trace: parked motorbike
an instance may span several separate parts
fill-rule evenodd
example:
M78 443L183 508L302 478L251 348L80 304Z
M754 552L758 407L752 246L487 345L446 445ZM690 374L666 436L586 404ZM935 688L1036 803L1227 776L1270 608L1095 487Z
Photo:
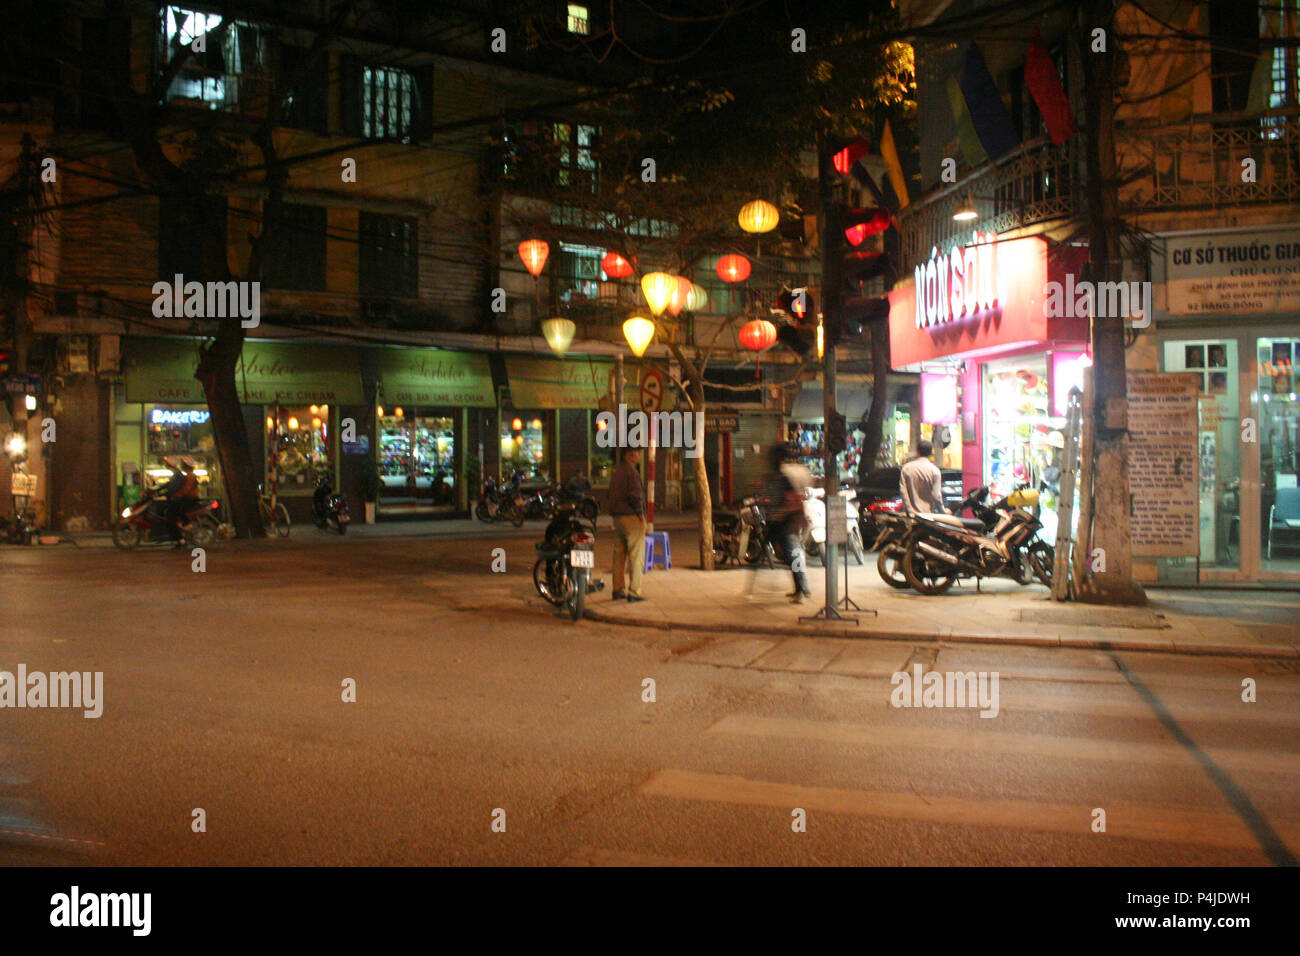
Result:
M142 543L172 543L165 513L165 500L152 492L147 492L137 504L125 508L112 530L113 543L121 550L130 550ZM216 539L220 524L218 517L219 501L196 499L195 504L182 515L181 525L182 539L187 546L207 547Z
M906 512L901 498L878 498L866 506L868 518L878 551L877 570L883 581L896 589L907 589L912 586L902 568L908 537L915 524L914 517ZM961 512L975 507L987 494L987 489L977 489L953 506L958 520L965 522L975 519L960 519ZM992 528L996 521L977 513L978 527L986 530ZM983 509L990 514L994 514L988 509Z
M715 565L725 565L728 561L751 566L764 562L771 564L774 556L771 545L767 539L767 523L759 503L754 497L743 498L740 511L714 511L713 516L713 548Z
M499 485L496 479L489 477L484 482L482 494L475 508L475 517L486 523L508 520L516 527L521 527L525 520L523 510L517 499L517 481L504 486Z
M595 521L599 513L599 505L597 499L590 494L592 483L583 476L576 476L561 484L553 485L550 496L550 507L556 510L567 504L575 505L580 516L588 521Z
M535 545L538 557L533 569L534 584L539 594L551 604L568 613L575 623L582 617L587 592L603 590L604 580L593 579L595 534L595 525L584 523L573 505L560 509L547 526L544 540Z
M332 479L327 475L323 475L319 480L313 495L313 512L316 525L323 530L334 528L340 535L345 534L350 520L349 509L344 495L333 492Z
M978 517L966 519L951 515L917 515L905 539L902 569L909 583L922 594L934 595L946 592L959 577L984 578L1004 575L1024 585L1035 578L1050 587L1054 552L1051 545L1035 537L1042 526L1037 517L1038 492L1022 487L988 508L983 505L989 489L980 487L967 498Z
M803 505L806 527L803 539L803 548L809 556L821 555L826 537L826 510L824 489L810 487L804 490ZM865 551L859 527L859 513L854 501L855 494L850 488L838 492L846 501L846 526L848 546L859 566L865 563Z

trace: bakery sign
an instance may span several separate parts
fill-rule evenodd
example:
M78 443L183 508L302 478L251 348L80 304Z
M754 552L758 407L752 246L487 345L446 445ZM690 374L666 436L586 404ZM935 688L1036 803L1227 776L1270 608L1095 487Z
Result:
M1171 316L1191 316L1222 313L1249 314L1288 312L1300 312L1300 227L1253 228L1248 231L1217 232L1165 237L1166 312Z

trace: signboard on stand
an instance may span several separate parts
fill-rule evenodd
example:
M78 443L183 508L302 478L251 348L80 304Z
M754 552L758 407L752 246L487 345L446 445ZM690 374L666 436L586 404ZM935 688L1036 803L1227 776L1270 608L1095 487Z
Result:
M1131 526L1133 555L1145 557L1196 557L1200 530L1198 471L1198 402L1201 377L1196 373L1130 372L1127 377L1130 444L1130 487L1133 503Z

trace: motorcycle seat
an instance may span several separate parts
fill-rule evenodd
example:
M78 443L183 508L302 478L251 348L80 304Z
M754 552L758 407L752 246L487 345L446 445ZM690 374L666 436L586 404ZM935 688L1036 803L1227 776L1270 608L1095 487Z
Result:
M928 514L917 516L928 521L976 531L983 531L986 527L984 523L978 519L972 518L966 518L954 515L940 514Z

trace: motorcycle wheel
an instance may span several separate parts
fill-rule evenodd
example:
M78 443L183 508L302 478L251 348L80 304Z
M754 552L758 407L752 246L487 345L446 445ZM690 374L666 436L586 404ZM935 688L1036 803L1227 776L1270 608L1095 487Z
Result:
M188 534L189 542L193 546L206 548L211 545L215 538L215 528L204 519L200 518L194 522Z
M289 515L286 506L282 503L277 503L275 508L272 512L272 518L273 528L276 535L283 538L287 538L290 534L291 526Z
M492 523L493 519L484 501L480 500L476 505L475 510L475 517L479 520L485 523Z
M115 524L112 533L112 538L115 546L124 551L134 549L140 542L140 532L137 526L125 520L121 520Z
M332 519L339 535L345 535L348 527L347 523L340 522L336 515Z
M857 566L863 566L865 563L865 553L858 529L855 527L850 530L849 539L849 546L854 556Z
M587 574L585 568L577 568L570 571L572 583L569 605L571 620L575 622L581 619L583 615L587 585Z
M918 542L912 542L905 550L902 562L903 571L909 583L917 591L928 596L933 596L945 593L955 583L957 576L955 572L944 575L936 574L930 563L918 549Z
M899 589L906 589L911 586L901 567L904 551L898 544L887 544L879 553L877 564L878 572L883 581L892 587Z
M516 528L520 527L524 524L525 516L523 509L516 504L512 504L503 509L503 514L511 523Z
M762 562L765 556L765 544L758 533L751 533L746 547L746 551L743 560L745 564L753 566Z
M580 515L587 520L594 520L598 517L599 509L598 504L594 499L588 498L582 501L578 509Z
M1034 577L1042 584L1051 589L1055 558L1053 546L1039 540L1030 546L1026 559Z
M560 606L561 600L558 596L553 594L548 582L548 576L547 559L539 558L533 567L533 578L535 586L538 592L546 601L554 606Z

